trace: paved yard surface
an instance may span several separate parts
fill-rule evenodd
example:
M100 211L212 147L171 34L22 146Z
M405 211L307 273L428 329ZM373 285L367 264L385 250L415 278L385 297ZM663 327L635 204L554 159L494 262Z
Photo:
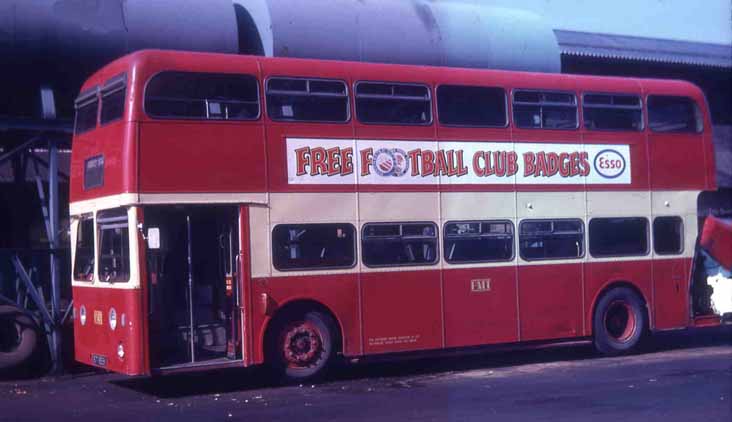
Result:
M423 359L417 361L361 364L342 369L320 384L283 387L269 384L260 370L236 370L153 379L132 379L117 375L90 373L53 379L0 381L0 421L72 420L77 421L298 421L538 421L684 421L732 421L732 328L664 333L640 354L614 358L598 358L586 344L557 348L480 354L476 356Z

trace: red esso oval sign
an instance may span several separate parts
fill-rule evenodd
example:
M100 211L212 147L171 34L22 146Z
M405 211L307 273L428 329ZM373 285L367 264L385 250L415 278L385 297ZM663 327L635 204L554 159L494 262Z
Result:
M612 149L606 149L597 154L594 161L594 167L596 172L602 177L610 179L617 178L624 173L626 166L625 158L619 152Z

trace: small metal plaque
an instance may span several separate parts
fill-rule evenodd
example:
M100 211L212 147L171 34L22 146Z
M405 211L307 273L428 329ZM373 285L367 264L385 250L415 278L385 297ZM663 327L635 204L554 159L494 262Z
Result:
M96 310L95 310L93 316L94 314L94 323L97 325L103 325L103 316L102 311Z
M97 366L104 367L108 366L107 365L107 359L106 357L102 355L93 354L91 355L92 359L92 363Z
M491 278L485 279L473 279L470 284L471 288L471 292L477 293L484 292L489 292L491 289Z

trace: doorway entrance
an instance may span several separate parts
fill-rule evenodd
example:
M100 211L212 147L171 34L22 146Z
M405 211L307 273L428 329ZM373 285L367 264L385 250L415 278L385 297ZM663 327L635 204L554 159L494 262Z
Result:
M231 206L208 206L151 206L144 209L145 231L148 243L146 260L149 285L150 354L152 368L163 368L221 362L242 359L238 326L238 286L236 280L237 256L239 252L238 235L238 208Z

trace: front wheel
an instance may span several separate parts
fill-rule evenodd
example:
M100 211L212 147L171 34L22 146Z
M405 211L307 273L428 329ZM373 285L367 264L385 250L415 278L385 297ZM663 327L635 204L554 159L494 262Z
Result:
M642 338L646 324L646 315L643 302L633 290L625 287L620 287L612 289L603 295L596 307L593 319L594 344L597 350L603 354L614 355L625 353L634 349Z
M322 376L333 359L334 351L333 347L335 338L332 319L325 314L314 311L298 315L294 315L284 320L276 326L269 352L269 359L272 367L286 382L300 382Z

